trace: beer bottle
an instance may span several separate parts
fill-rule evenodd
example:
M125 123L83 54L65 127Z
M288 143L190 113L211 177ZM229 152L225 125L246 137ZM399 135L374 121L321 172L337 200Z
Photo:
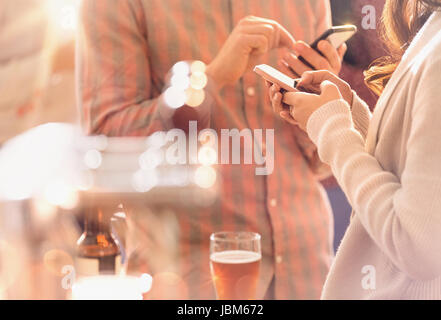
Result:
M79 239L77 243L76 274L78 276L112 275L119 274L121 267L121 249L118 241L112 232L111 221L112 211L107 208L90 207L86 209L84 232Z

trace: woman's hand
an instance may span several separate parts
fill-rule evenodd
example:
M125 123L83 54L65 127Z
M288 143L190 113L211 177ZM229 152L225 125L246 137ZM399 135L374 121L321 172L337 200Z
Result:
M289 105L285 104L282 102L283 98L283 96L281 92L281 89L279 85L270 83L271 82L266 82L267 87L269 88L268 93L269 91L269 96L273 110L274 113L277 114L293 125L297 125L297 122L291 117L286 118L282 117L282 114L288 110L290 109Z
M347 101L350 106L353 102L353 92L349 84L332 73L328 71L308 71L303 74L299 83L297 87L306 89L306 91L315 92L319 93L320 84L325 81L329 81L337 86L343 98L343 99Z
M282 102L290 106L290 111L281 111L280 116L288 122L298 125L302 130L306 131L309 119L314 112L327 103L336 100L343 98L336 84L326 80L320 84L321 95L312 94L301 92L291 92L284 94Z

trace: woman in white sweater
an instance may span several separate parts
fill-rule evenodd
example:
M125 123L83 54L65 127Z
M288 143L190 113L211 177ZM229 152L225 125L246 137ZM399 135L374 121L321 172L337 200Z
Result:
M299 92L282 95L274 85L270 91L274 109L285 119L304 129L317 146L321 160L329 165L351 204L354 210L350 225L340 246L325 285L322 295L323 299L441 299L441 0L387 0L383 21L387 43L391 48L391 57L366 72L368 85L382 95L372 115L366 104L350 89L349 85L332 74L324 71L308 72L303 75L300 86L309 89L320 86L320 95ZM283 111L284 104L291 106L290 111Z

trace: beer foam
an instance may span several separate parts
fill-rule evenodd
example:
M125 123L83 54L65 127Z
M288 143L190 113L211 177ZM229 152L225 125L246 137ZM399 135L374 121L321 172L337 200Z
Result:
M229 251L217 252L210 255L210 260L217 263L230 264L237 264L252 263L261 260L261 254L256 252L240 250L233 250Z

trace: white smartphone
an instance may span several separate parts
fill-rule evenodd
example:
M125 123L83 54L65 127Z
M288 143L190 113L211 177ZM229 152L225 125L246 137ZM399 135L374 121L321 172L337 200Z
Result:
M270 66L265 64L261 64L254 68L254 72L255 72L267 81L271 83L279 85L283 89L287 91L293 92L297 92L296 86L300 79L294 79L274 68Z

